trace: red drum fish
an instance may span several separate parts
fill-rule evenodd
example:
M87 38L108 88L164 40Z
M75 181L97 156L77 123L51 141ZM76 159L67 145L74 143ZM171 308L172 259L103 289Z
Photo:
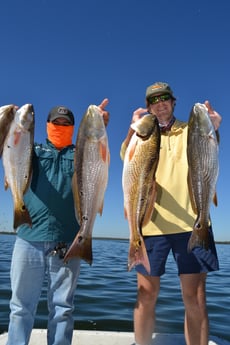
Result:
M188 183L191 201L194 211L197 215L188 245L188 250L191 251L194 247L199 246L203 247L207 250L209 246L208 233L210 222L210 207L212 200L217 207L216 190L216 184L219 170L218 153L218 142L216 133L208 112L207 108L204 104L196 103L191 110L190 117L188 123L187 160L188 158Z
M16 111L16 107L12 104L11 105L7 105L3 106L0 107L0 156L1 158L2 154L4 142L9 131L10 126L12 121L13 121Z
M158 121L155 115L147 114L139 120L131 125L131 126L135 131L130 141L125 154L122 178L122 182L124 198L124 204L125 216L128 221L130 232L130 241L128 259L128 270L139 264L143 265L148 273L150 273L150 266L145 246L142 235L142 227L146 225L150 220L154 209L154 204L156 197L156 186L155 175L158 164L160 145L160 131Z
M102 216L104 196L107 187L108 177L108 172L110 157L107 134L103 119L99 108L95 105L90 105L82 119L79 128L76 142L75 161L75 169L72 182L76 218L80 226L80 229L64 258L65 263L70 257L79 257L83 259L91 265L93 260L92 247L92 233L95 219L98 212Z
M21 224L27 223L31 226L32 225L29 213L24 204L23 197L29 186L31 181L32 171L32 156L34 137L34 110L32 104L26 104L17 110L11 123L4 143L2 156L5 175L5 189L10 188L12 193L14 205L14 222L13 226L15 230Z

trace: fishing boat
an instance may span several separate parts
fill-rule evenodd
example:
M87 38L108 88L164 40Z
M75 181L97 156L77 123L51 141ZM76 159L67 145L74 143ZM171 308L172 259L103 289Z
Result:
M134 342L134 334L131 332L120 332L100 331L74 330L72 344L83 345L132 345ZM185 345L184 334L166 334L154 333L153 336L151 345ZM30 340L29 345L41 345L46 344L46 329L33 329ZM230 342L215 336L210 336L209 345L230 345ZM7 333L0 334L0 345L5 345L7 338Z

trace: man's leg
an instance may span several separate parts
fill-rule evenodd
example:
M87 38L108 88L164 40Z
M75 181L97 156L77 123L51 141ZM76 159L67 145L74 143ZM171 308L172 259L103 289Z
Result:
M134 311L134 324L135 340L137 344L142 345L151 345L152 333L154 332L155 322L155 306L157 299L160 287L160 277L153 277L147 276L137 273L137 281L138 287L137 299Z
M69 345L72 343L72 339L74 323L73 313L74 309L74 297L80 270L80 259L76 258L70 259L66 264L56 255L48 257L48 306L49 310L48 327L48 345Z
M185 307L185 322L184 327L186 342L187 345L208 345L209 330L209 326L207 310L206 305L206 273L199 273L195 274L181 274L180 276L182 292L183 299Z
M17 237L16 240L13 252L11 266L11 281L12 295L10 303L10 307L11 311L10 316L10 320L8 332L8 338L7 345L28 344L33 326L37 306L41 292L45 271L45 266L43 254L43 243L31 242L31 243Z

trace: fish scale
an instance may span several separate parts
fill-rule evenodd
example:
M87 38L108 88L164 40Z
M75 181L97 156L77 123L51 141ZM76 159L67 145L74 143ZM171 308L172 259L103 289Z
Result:
M2 156L5 175L5 189L10 187L13 199L14 207L14 222L13 226L15 230L20 225L27 223L31 226L32 224L29 213L24 203L23 197L29 186L31 181L32 171L32 153L34 137L34 110L32 104L26 104L17 110L11 123L4 144Z
M127 148L124 159L124 163L122 175L122 183L124 198L124 204L125 216L128 221L130 232L129 250L128 259L128 270L131 270L135 266L141 264L145 267L146 271L150 274L150 266L142 234L142 227L149 222L153 212L155 199L156 199L156 188L155 173L158 165L160 145L160 131L157 118L153 115L148 114L144 116L136 122L131 125L135 132L132 137Z
M10 126L14 118L16 111L16 109L14 105L12 103L11 105L7 105L3 106L0 107L0 157L2 156L3 148L6 137L9 131Z
M197 215L193 228L193 231L188 244L188 250L190 251L195 247L200 246L208 250L209 246L208 234L210 223L210 207L212 200L216 206L217 204L215 192L219 169L218 154L218 143L217 136L206 107L204 104L196 103L193 107L189 117L188 128L187 156L188 160L188 184L190 195L190 197L194 211Z
M92 247L92 233L95 220L97 213L102 215L104 196L108 181L108 170L110 157L107 134L102 116L99 109L96 105L90 105L83 117L78 130L74 162L74 173L72 183L72 188L73 192L76 218L80 226L80 228L64 259L65 262L74 257L78 257L83 259L91 265L93 260Z

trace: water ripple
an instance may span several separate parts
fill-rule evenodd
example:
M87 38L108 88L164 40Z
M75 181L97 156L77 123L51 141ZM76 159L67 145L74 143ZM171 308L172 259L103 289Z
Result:
M127 273L128 240L105 240L93 239L93 253L94 259L91 267L83 261L78 285L75 296L75 328L84 330L133 331L132 323L133 311L136 295L136 278L135 269ZM211 334L230 340L229 327L230 294L229 290L230 282L230 245L216 244L220 263L220 271L209 274L207 281L207 300ZM156 308L157 320L156 331L164 333L183 333L184 308L181 296L179 279L172 255L170 255L166 267L166 272L161 281L161 288ZM10 267L11 255L15 236L9 235L0 235L1 247L5 249L0 253L0 306L1 310L0 321L0 333L7 330L9 318L10 280ZM35 328L46 328L47 318L46 287L47 282L45 280L38 308L35 323Z

